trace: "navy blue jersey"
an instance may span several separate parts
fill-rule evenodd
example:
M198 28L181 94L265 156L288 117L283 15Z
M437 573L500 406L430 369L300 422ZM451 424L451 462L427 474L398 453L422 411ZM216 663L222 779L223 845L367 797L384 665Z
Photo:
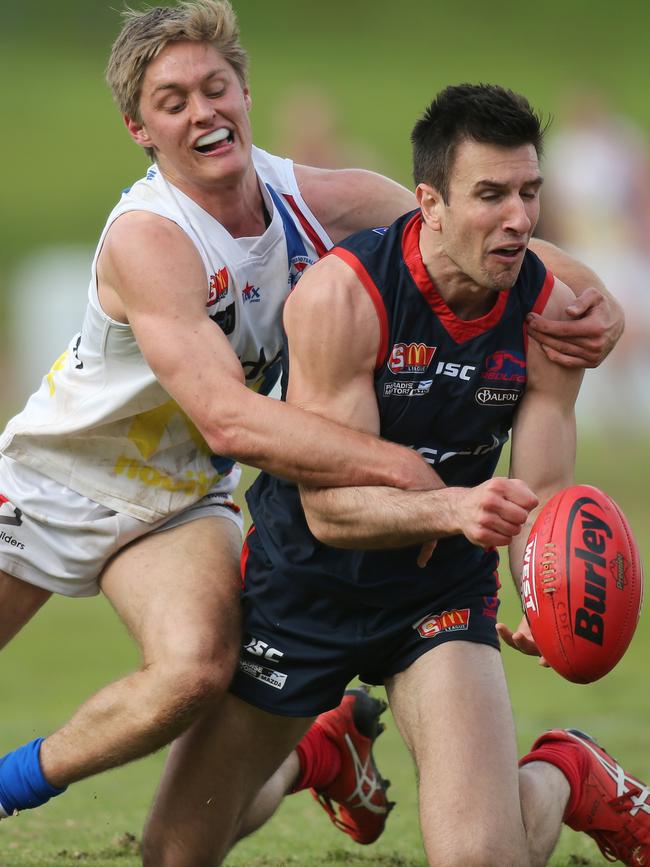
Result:
M331 251L354 269L374 303L380 321L381 337L374 382L383 437L416 449L438 472L447 485L475 486L492 476L526 385L526 315L544 308L554 280L534 253L527 251L518 280L510 290L499 293L492 309L481 318L468 321L456 318L435 288L421 259L419 245L420 211L400 217L389 229L366 230L347 239ZM295 486L262 473L247 496L261 544L273 564L299 579L322 583L325 590L346 596L370 589L378 605L390 604L399 599L416 599L430 592L432 579L439 590L449 585L466 591L474 582L495 572L498 553L473 546L463 535L440 540L425 570L415 564L419 546L389 551L350 551L330 548L319 543L308 530Z

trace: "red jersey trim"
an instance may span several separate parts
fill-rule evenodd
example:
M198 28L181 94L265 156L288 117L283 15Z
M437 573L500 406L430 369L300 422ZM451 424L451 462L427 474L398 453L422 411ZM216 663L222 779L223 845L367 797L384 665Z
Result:
M422 260L419 244L420 230L422 222L421 212L417 212L409 221L404 229L402 240L402 254L405 262L418 289L449 335L458 343L471 339L485 332L498 323L502 316L508 300L510 290L500 292L495 304L487 314L474 320L461 320L453 313L437 290Z
M532 312L540 314L542 313L547 303L554 286L555 279L553 273L547 270L545 279L541 290L532 309ZM524 320L523 327L524 344L526 355L528 352L529 336L527 322Z
M323 242L317 234L305 215L301 211L292 195L288 194L283 194L283 196L297 217L302 227L316 250L320 259L326 254L327 249Z
M541 314L543 311L547 303L554 286L555 278L551 271L547 271L545 280L541 290L531 312Z
M347 264L357 275L369 296L375 308L379 320L380 330L380 342L375 365L375 369L379 369L385 360L388 352L388 316L383 299L376 285L359 259L349 250L336 247L329 252L335 255Z

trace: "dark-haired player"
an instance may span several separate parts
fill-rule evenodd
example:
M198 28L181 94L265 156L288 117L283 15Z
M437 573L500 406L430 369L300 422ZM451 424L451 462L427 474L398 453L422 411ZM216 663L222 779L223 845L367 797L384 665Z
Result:
M572 481L576 442L574 407L582 373L551 362L525 329L530 312L560 318L572 294L527 248L539 214L541 125L525 98L496 86L464 85L443 90L413 130L414 172L420 209L398 219L390 228L363 231L344 241L307 273L286 304L284 316L289 358L287 401L361 431L413 447L431 462L447 486L435 491L299 486L262 473L248 496L254 523L244 554L244 643L238 672L209 738L203 726L202 776L190 786L170 768L153 814L146 850L147 864L217 863L251 823L254 797L318 714L337 706L351 677L386 686L393 715L417 766L421 825L429 863L438 867L535 867L547 863L564 822L593 836L606 854L638 867L650 858L649 791L581 733L556 730L542 736L518 769L514 725L499 651L497 546L509 545L512 573L519 580L526 534L541 503ZM194 842L185 856L166 842L170 827L189 825ZM537 653L524 624L514 634L501 625L501 636L526 653ZM512 430L510 478L493 478L500 451ZM288 788L297 770L292 755L275 780L276 796ZM428 562L419 547L437 541ZM215 804L209 815L200 805L209 799Z

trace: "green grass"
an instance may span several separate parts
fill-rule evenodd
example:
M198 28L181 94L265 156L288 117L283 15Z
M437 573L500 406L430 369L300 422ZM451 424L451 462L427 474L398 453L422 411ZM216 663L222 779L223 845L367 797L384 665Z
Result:
M102 599L72 600L53 599L0 656L0 694L2 698L1 751L54 729L90 693L138 663L134 648L109 606ZM85 863L107 867L134 867L138 864L137 843L165 756L161 753L78 784L42 808L0 824L0 867L68 867ZM586 686L572 685L506 648L504 654L522 753L541 731L550 727L580 727L600 739L615 756L643 779L650 778L650 743L648 733L647 660L650 654L650 630L645 616L625 658L605 680ZM393 781L391 792L398 804L381 839L372 847L359 847L336 831L306 792L287 798L272 823L238 846L228 860L229 867L279 867L285 865L324 867L367 865L374 867L421 867L425 863L419 839L414 771L391 720L377 747L383 773ZM624 443L586 442L581 448L576 479L600 485L619 501L634 527L646 563L650 554L645 528L650 525L650 502L647 496L647 439ZM594 844L586 837L566 830L551 862L554 867L603 864ZM520 616L515 594L504 579L503 620L515 624Z

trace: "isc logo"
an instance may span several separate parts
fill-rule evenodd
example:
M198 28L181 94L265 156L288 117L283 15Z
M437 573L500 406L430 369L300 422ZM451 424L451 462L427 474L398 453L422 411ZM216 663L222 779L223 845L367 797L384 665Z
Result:
M245 646L245 650L255 656L263 658L269 661L276 661L283 657L284 653L276 649L269 646L268 643L264 642L253 637L250 640Z
M466 381L471 381L471 374L476 370L476 366L472 365L463 365L453 362L441 362L437 363L436 374L447 376L453 378L459 378Z

